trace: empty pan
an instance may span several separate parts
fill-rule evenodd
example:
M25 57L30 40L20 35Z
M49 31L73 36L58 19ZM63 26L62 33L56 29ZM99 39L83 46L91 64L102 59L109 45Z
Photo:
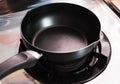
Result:
M29 51L21 52L21 53L9 59L1 64L0 65L0 78L2 78L8 74L18 69L22 68L26 68L33 67L40 58L41 57L49 61L50 62L60 65L64 65L74 63L75 61L79 61L80 65L81 66L85 64L90 57L89 56L90 52L95 48L100 39L99 37L100 35L100 23L98 19L95 14L92 13L92 12L85 8L74 4L66 3L49 3L51 4L46 4L34 9L30 10L26 15L22 22L21 29L21 33L22 41L27 49L31 51Z

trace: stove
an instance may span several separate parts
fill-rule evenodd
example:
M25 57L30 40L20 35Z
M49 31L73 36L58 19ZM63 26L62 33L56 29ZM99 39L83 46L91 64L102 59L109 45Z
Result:
M90 54L93 56L93 57L89 65L85 68L81 70L81 68L79 71L79 69L74 72L67 74L69 73L66 73L62 74L57 72L54 74L49 72L49 70L43 67L40 67L40 70L38 74L31 74L31 70L34 69L35 69L37 73L37 70L34 68L22 70L20 70L16 72L1 80L1 84L36 84L49 83L56 84L58 81L59 83L57 84L64 84L64 83L68 84L72 83L73 84L78 84L82 83L89 84L119 84L120 82L119 77L120 79L120 66L119 68L120 62L120 44L119 46L120 40L120 20L118 16L107 6L103 0L58 0L47 0L42 3L39 3L32 5L32 8L37 7L43 4L51 2L65 2L74 3L82 6L89 9L94 13L96 14L100 21L101 25L101 32L102 30L101 37L102 39L99 44L95 49L93 53ZM22 43L20 43L18 38L15 40L14 36L20 36L20 24L27 11L31 9L27 9L25 10L15 11L14 13L10 13L5 15L0 16L0 23L2 23L0 26L0 36L5 33L11 33L6 35L8 35L8 36L12 35L12 38L10 39L6 38L7 42L8 43L6 43L2 41L6 39L5 38L3 39L0 38L0 50L3 52L0 52L0 56L2 56L0 60L0 62L2 62L9 57L17 53L16 50L17 52L19 48L18 44L22 45ZM43 62L41 62L41 65L37 64L36 66L41 66ZM26 48L21 48L21 52L22 51ZM5 26L1 26L5 23L6 24ZM36 76L39 75L40 79ZM36 81L39 79L41 82ZM29 73L29 74L25 72L28 71ZM13 43L11 42L16 42L18 43ZM34 77L32 79L31 75ZM17 35L15 34L13 33L17 33ZM33 79L36 78L37 80ZM60 80L57 79L59 78ZM6 52L7 50L7 54ZM112 54L111 52L112 50Z
M105 34L102 31L100 36L101 40L97 46L91 53L92 58L89 64L86 65L86 67L81 69L81 68L74 71L69 72L55 71L52 69L47 67L49 66L47 65L51 64L43 59L40 60L40 62L38 62L36 66L29 69L25 69L31 76L41 82L43 83L41 84L82 84L91 80L95 78L101 73L104 71L108 64L111 56L111 46L109 41ZM22 40L20 46L19 51L21 52L27 50L23 43L22 44Z

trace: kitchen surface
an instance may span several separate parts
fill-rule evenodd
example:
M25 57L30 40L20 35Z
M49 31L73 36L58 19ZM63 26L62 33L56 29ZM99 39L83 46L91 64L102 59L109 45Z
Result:
M10 10L4 13L2 12L0 16L0 63L2 63L4 61L17 53L18 53L19 49L20 39L20 32L21 22L27 12L28 11L43 4L50 3L59 2L63 2L74 3L82 6L89 9L90 10L99 18L101 25L101 31L106 35L110 42L111 46L111 57L109 62L105 70L100 74L98 76L87 82L84 84L120 84L120 46L120 19L116 13L104 2L106 1L100 0L41 0L41 2L37 3L31 4L26 8L20 9L15 11L12 11ZM41 83L40 83L27 74L24 70L20 70L11 74L0 81L0 84L43 84ZM9 6L8 8L5 9L9 9ZM106 51L107 53L107 50L103 50ZM75 82L74 84L76 84Z
M120 0L104 0L104 2L117 14L120 18Z

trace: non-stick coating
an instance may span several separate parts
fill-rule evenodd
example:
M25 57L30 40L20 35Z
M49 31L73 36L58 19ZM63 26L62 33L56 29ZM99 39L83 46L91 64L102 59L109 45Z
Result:
M57 4L52 4L46 5L36 9L29 12L28 13L28 14L23 22L22 27L22 33L25 38L31 43L32 43L32 41L37 32L41 30L41 29L45 29L49 27L50 28L51 26L51 28L59 25L62 26L66 26L71 27L77 30L78 31L86 32L85 33L89 41L89 44L99 39L100 25L99 21L95 15L86 9L82 7L68 4L62 3L64 4L59 4L59 3Z
M39 7L28 12L22 22L21 29L22 38L23 42L28 49L31 49L43 54L46 59L52 61L60 63L69 62L72 60L74 60L82 58L84 56L85 56L91 52L96 44L99 40L100 30L100 24L99 20L94 13L93 13L87 9L80 6L68 3L51 3ZM59 42L58 40L60 37L67 37L70 39L64 39L65 38L59 39L63 41L59 45L63 47L62 48L58 47ZM65 40L69 40L70 44L68 43L67 45L67 41ZM50 38L46 40L45 39L45 38ZM70 30L67 28L71 28ZM56 39L56 36L57 37L59 38ZM46 35L45 33L46 31Z
M75 28L71 28L62 26L55 26L57 27L48 28L42 31L38 31L35 36L33 40L32 44L37 47L48 51L61 53L72 52L80 49L86 46L87 46L87 40L84 33L83 32L79 32L75 30L73 29Z

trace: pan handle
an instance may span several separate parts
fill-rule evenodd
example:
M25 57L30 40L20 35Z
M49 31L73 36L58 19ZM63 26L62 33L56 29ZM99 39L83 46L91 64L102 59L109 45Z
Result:
M38 54L38 53L34 51L28 50L29 51L22 52L14 56L13 56L2 63L0 65L0 80L11 73L15 71L20 69L33 67L37 62L37 60L41 58L42 54Z

